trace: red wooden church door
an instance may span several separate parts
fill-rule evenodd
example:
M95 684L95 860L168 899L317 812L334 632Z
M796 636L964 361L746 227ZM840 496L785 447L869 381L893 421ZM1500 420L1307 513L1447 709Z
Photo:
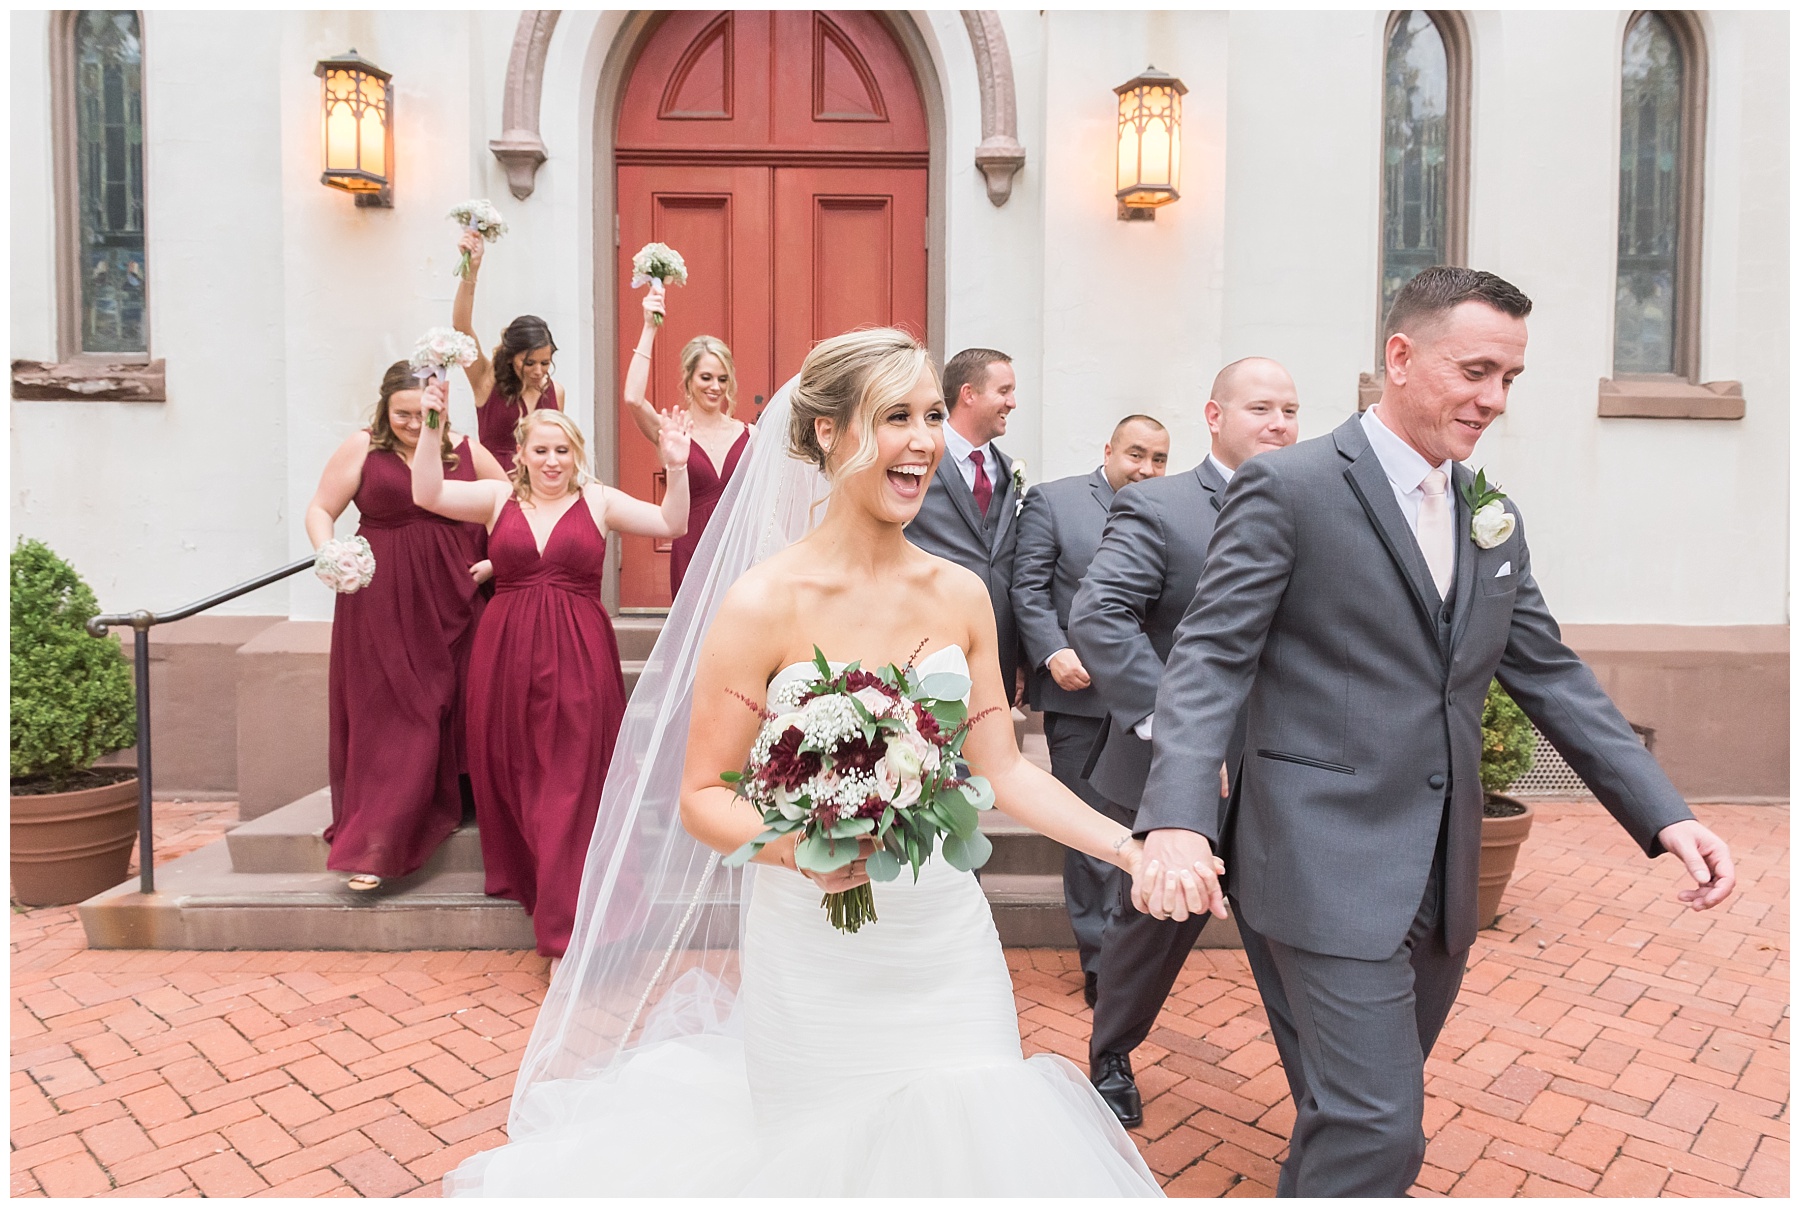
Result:
M926 207L928 132L919 92L905 55L879 16L868 12L670 12L648 36L627 84L615 141L619 222L617 297L619 365L622 373L639 338L642 291L629 288L631 254L649 241L665 242L683 254L690 283L670 290L669 316L657 342L649 396L659 409L680 403L680 348L696 334L715 334L731 347L737 369L738 417L754 421L762 403L795 371L814 342L864 324L892 324L924 337L926 321ZM626 609L660 609L670 601L666 544L629 536L623 543L619 602ZM658 498L662 485L653 450L622 409L618 418L620 487L640 497Z

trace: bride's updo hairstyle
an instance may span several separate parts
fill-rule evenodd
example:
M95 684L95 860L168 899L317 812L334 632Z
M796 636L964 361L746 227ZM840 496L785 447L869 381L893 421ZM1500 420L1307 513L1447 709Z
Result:
M874 434L876 417L889 406L906 398L916 387L922 371L930 370L935 384L937 374L926 349L908 333L890 327L855 330L823 341L815 346L804 360L791 400L789 447L794 456L812 462L833 481L856 473L873 464L877 455ZM834 468L830 463L832 453L853 425L859 437L857 454ZM821 446L815 421L822 418L833 420L832 448Z

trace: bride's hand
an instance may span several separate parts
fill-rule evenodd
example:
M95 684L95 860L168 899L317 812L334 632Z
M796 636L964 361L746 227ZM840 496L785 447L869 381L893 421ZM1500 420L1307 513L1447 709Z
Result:
M866 859L874 850L873 841L866 838L858 839L859 855L849 864L832 872L822 873L799 868L795 855L799 834L794 832L765 846L756 858L756 862L771 862L799 872L813 881L829 894L852 889L869 881L866 871Z

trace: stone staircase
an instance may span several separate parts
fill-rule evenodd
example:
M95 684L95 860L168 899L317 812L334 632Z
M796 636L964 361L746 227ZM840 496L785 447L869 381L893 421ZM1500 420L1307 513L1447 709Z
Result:
M78 908L90 947L107 949L404 951L530 948L535 945L529 919L515 902L485 896L478 831L472 821L454 831L422 870L367 894L347 890L341 873L327 871L323 832L330 819L329 791L324 788L239 825L222 839L156 868L157 893L140 894L135 879L84 902ZM981 821L995 849L981 876L1003 944L1012 947L1073 947L1074 940L1062 896L1063 847L992 810ZM623 616L614 620L628 693L634 688L661 628L660 616ZM1015 715L1015 725L1026 757L1047 770L1050 764L1039 715ZM1234 926L1208 926L1203 945L1238 946Z

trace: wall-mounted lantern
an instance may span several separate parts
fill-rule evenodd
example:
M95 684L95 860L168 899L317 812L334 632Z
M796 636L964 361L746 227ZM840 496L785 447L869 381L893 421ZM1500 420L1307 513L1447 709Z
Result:
M320 182L354 194L358 206L392 207L393 160L391 75L360 56L353 47L344 56L318 61L314 72L322 81L322 121L324 167Z
M1156 209L1179 199L1181 98L1188 90L1178 78L1150 67L1115 90L1119 100L1118 119L1117 182L1118 217L1122 220L1154 220Z

